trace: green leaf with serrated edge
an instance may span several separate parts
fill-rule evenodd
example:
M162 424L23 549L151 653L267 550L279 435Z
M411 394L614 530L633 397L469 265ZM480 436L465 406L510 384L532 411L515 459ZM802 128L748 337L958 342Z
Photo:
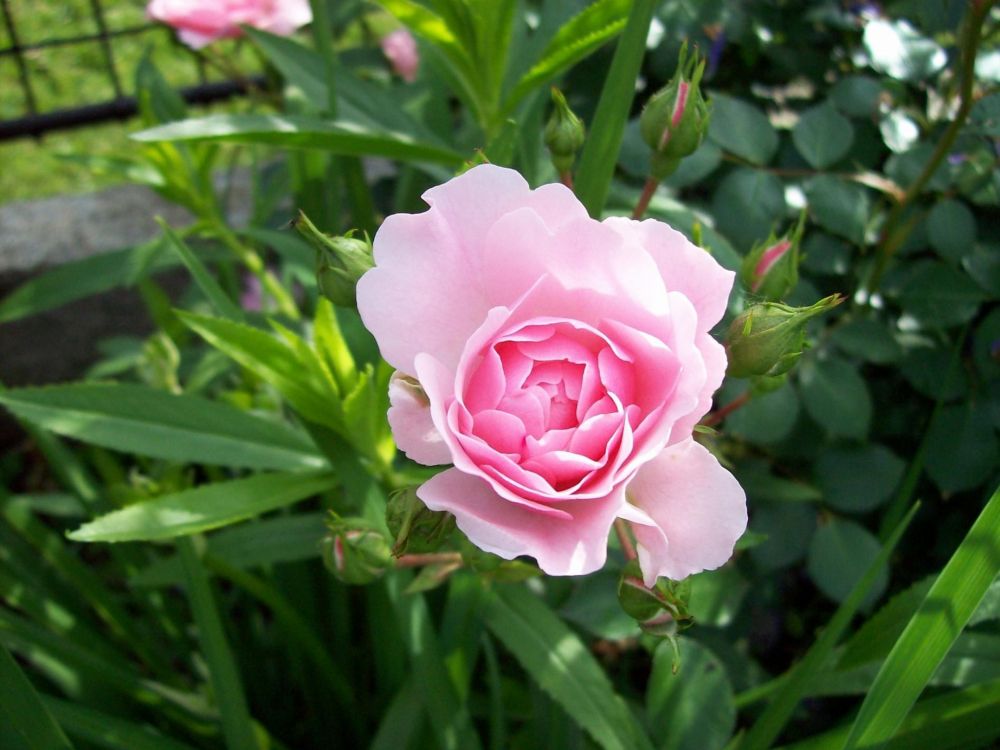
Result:
M895 735L885 746L889 750L966 750L971 747L985 747L1000 734L1000 724L995 720L1000 705L1000 679L920 701L904 721ZM779 750L842 750L851 725L845 724L835 729L791 745L783 746Z
M130 750L194 750L192 746L167 737L159 733L147 724L140 724L120 718L81 704L41 695L43 704L70 736L85 742L90 746L119 750L126 748Z
M834 164L846 155L850 149L854 138L853 128L849 120L839 113L828 103L823 103L804 112L792 130L792 139L799 153L816 169L824 169Z
M505 101L506 111L510 111L533 89L554 78L610 40L624 29L629 9L629 0L600 0L588 6L561 26L551 39L535 64L517 83Z
M536 682L605 750L631 750L635 748L651 749L651 743L636 723L625 703L614 691L605 673L583 643L541 600L522 587L498 586L484 596L484 620L494 636L504 644Z
M323 513L301 513L293 515L267 518L221 530L206 537L206 554L240 569L254 568L318 558L320 554L320 542L326 531ZM128 582L134 587L157 587L180 584L184 578L179 557L171 556L157 559L131 577Z
M102 541L111 542L163 539L201 532L238 522L293 503L328 490L337 484L335 476L326 472L303 473L269 473L207 485L162 496L126 507L95 519L67 535L75 541L94 542Z
M894 735L938 666L965 626L1000 570L1000 489L997 489L933 585L885 661L856 718L844 748L878 748Z
M288 470L323 467L325 460L309 439L278 422L263 419L222 403L191 395L178 395L137 384L82 383L11 390L0 393L0 402L16 415L58 434L124 452L190 463L237 466L250 468Z
M640 70L645 48L645 43L656 3L652 0L634 0L624 29L620 38L591 123L589 134L581 153L575 184L576 194L593 218L601 218L635 91L635 82Z
M846 630L917 511L919 504L915 504L910 510L886 542L876 559L857 583L849 595L839 607L804 657L788 672L774 698L750 729L736 745L741 750L763 750L772 746L802 698L806 695L811 677L827 665L834 647Z
M44 704L33 686L4 647L0 645L0 719L33 750L70 750L73 746Z
M757 107L740 99L716 92L710 92L710 99L712 103L712 115L707 136L723 149L756 165L761 166L767 164L775 154L779 141L777 133L764 113Z
M363 156L379 156L406 161L425 161L459 167L465 159L464 155L447 147L422 142L405 133L370 128L358 123L346 121L329 121L303 116L268 114L238 114L234 115L216 115L190 119L141 131L132 135L133 139L144 143L198 141L261 144L296 149L317 149L340 155Z

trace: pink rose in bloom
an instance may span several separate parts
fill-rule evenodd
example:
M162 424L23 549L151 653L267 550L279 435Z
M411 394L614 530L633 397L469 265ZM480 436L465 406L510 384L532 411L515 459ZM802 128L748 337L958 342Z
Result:
M417 494L430 509L454 513L458 526L476 546L508 559L530 554L549 575L586 574L604 566L609 529L619 516L632 524L646 585L665 575L675 580L725 563L747 524L745 496L737 482L692 435L693 426L707 413L726 370L726 352L708 333L723 315L734 275L670 227L656 220L592 219L570 190L556 183L532 191L518 172L484 164L423 194L430 211L388 216L374 239L375 267L362 277L357 288L358 309L388 362L398 370L391 382L389 420L398 445L411 459L427 465L454 464L420 486Z
M276 34L286 36L312 21L312 15L308 0L150 0L146 14L152 19L173 27L182 41L192 48L200 48L220 38L236 37L241 34L240 25L247 25Z
M400 28L383 37L381 41L382 51L391 64L394 71L407 82L413 82L416 78L419 65L419 55L416 41L410 31Z

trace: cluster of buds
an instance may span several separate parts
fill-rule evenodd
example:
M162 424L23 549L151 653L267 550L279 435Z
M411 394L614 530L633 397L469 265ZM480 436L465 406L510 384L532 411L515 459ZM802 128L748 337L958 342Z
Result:
M800 249L805 220L805 212L803 211L794 227L785 235L779 238L772 232L766 240L755 245L746 256L741 266L740 276L746 288L756 296L771 301L781 300L792 291L798 282L798 269L800 261Z
M295 227L316 251L316 275L319 292L336 305L347 307L356 307L356 285L361 276L374 266L372 246L368 238L360 239L352 236L352 232L342 236L331 236L320 232L304 213L300 211L294 223Z
M775 302L765 302L754 304L734 319L726 335L726 345L729 363L726 374L738 378L779 376L788 372L800 357L806 346L806 325L812 319L828 311L842 302L844 297L834 294L806 307L794 307Z
M554 108L544 130L545 146L549 149L553 165L561 176L571 172L577 153L585 141L585 129L583 123L570 109L564 95L554 86L551 91Z
M700 82L705 69L705 60L695 52L689 56L686 41L681 47L676 74L665 87L651 97L640 117L640 133L653 152L650 177L657 182L663 180L677 169L682 158L691 154L699 147L707 131L710 117L710 105L704 98L700 89Z

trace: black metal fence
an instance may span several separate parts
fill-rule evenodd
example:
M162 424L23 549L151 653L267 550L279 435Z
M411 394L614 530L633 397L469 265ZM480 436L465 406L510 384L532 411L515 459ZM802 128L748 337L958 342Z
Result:
M87 4L78 9L88 15L89 33L71 33L39 39L25 39L21 29L29 13L34 13L43 2L37 0L17 6L10 0L0 0L0 10L6 38L0 37L0 62L13 61L13 69L0 67L0 88L13 86L19 88L21 104L19 111L10 116L10 105L0 117L0 140L29 136L37 137L47 132L131 117L137 112L137 101L130 94L130 71L124 71L115 49L117 40L146 35L171 35L169 30L146 21L115 27L109 25L106 3L101 0L77 0ZM37 72L33 70L32 56L56 48L85 47L100 50L99 77L110 86L111 95L95 102L85 97L94 95L92 91L74 91L71 102L60 102L54 106L45 106L38 95ZM245 84L231 80L209 80L204 59L181 45L175 44L177 54L187 55L194 64L196 76L191 85L181 88L181 94L191 103L207 103L245 92ZM145 0L135 0L129 5L143 9Z

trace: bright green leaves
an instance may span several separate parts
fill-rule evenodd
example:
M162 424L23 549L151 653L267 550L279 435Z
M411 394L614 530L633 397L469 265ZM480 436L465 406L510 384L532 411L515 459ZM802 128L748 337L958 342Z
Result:
M778 135L765 114L756 107L742 100L712 91L711 98L713 108L708 137L725 150L755 165L766 165L777 151L779 141Z
M258 474L247 478L221 482L162 496L115 511L84 525L69 535L73 540L88 542L112 542L165 539L202 532L240 521L290 504L328 490L336 485L336 478L328 472L309 472L305 473L272 473Z
M582 641L537 597L521 587L501 586L486 594L484 619L491 632L515 657L536 682L605 750L639 750L652 748L650 742L637 725L624 701L617 696L602 669Z
M853 128L849 120L839 113L830 104L822 104L804 112L792 132L792 138L797 149L814 168L823 169L833 165L845 156L850 149L854 139Z
M125 452L188 463L223 465L262 469L293 470L323 467L325 460L308 438L281 423L253 416L234 407L192 395L177 395L140 385L85 383L15 390L0 393L0 402L18 416L59 434Z

